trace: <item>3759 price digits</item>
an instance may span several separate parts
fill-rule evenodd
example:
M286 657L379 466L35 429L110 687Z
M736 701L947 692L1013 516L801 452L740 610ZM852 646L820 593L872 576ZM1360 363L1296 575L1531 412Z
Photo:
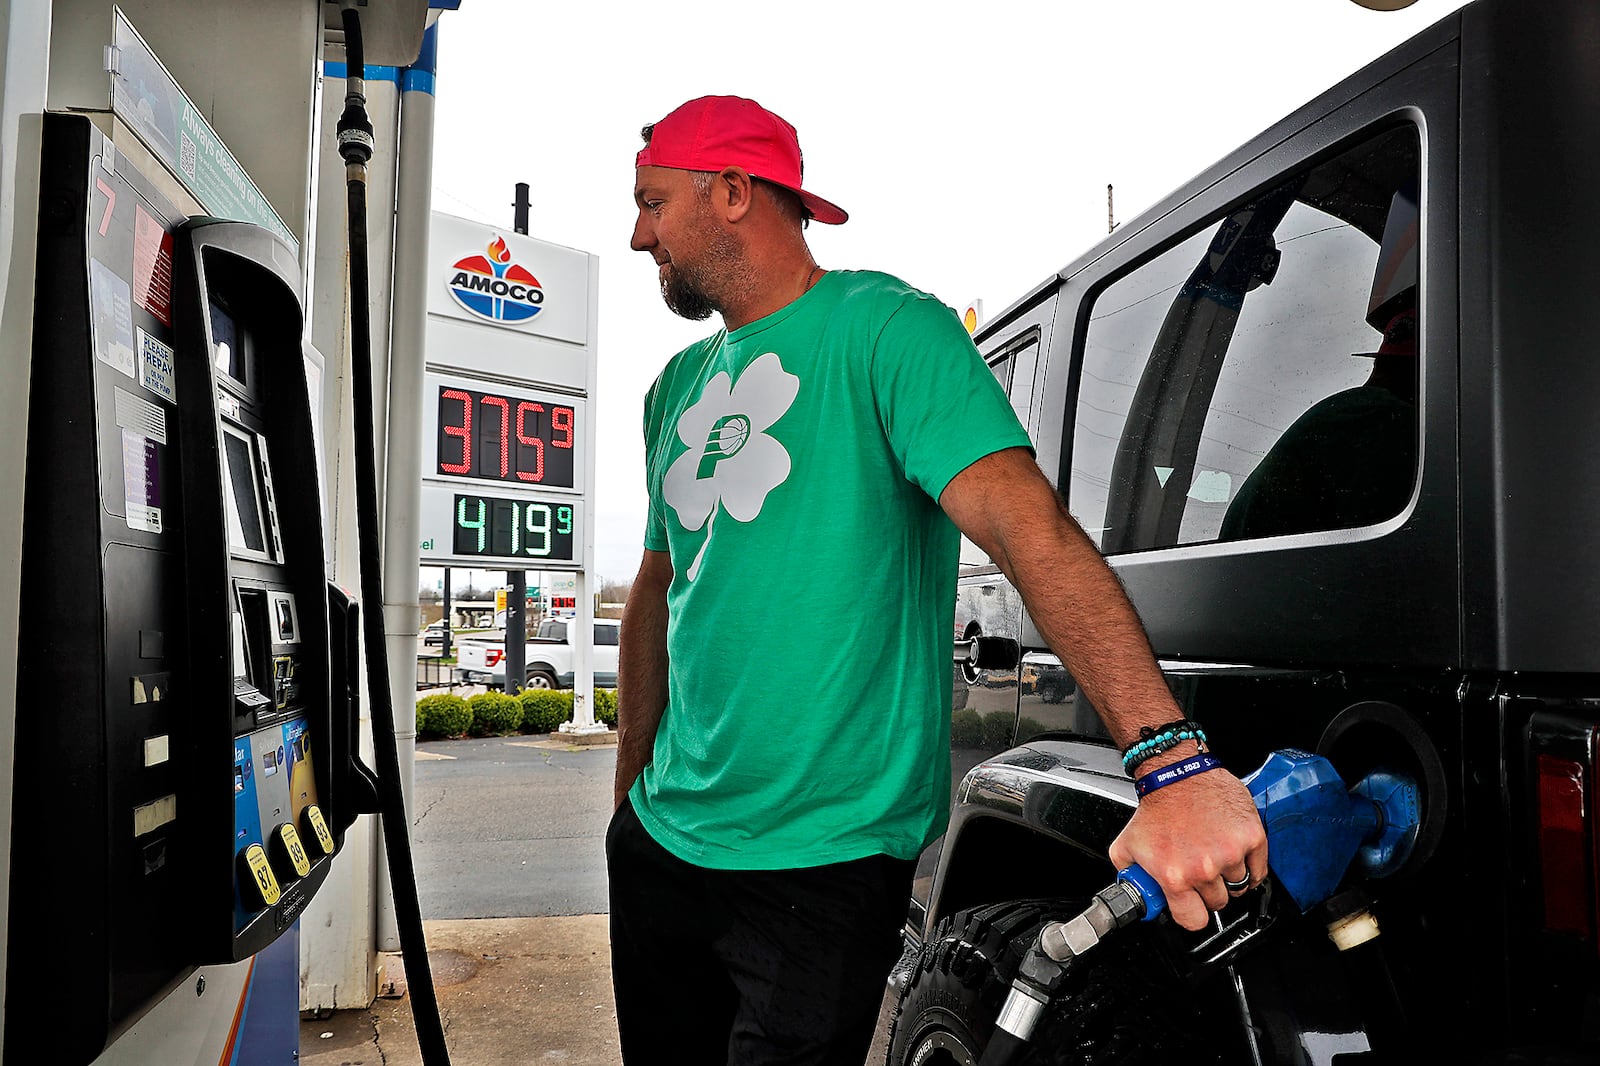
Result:
M575 408L564 404L446 386L439 389L437 450L437 473L516 483L573 487Z
M568 505L470 495L455 495L453 547L455 555L573 560L573 507Z

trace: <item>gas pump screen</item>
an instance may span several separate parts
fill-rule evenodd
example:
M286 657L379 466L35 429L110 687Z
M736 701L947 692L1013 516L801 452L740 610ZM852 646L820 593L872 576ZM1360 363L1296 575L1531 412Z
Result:
M563 504L485 496L456 494L454 498L453 549L457 556L487 556L524 560L573 560L573 507Z
M229 486L227 518L230 544L233 548L258 553L266 553L265 532L252 445L249 438L229 427L223 426L225 466Z

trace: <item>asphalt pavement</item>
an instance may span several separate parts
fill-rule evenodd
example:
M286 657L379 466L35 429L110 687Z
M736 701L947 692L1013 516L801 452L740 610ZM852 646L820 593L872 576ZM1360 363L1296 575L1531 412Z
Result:
M452 1066L522 1066L545 1063L621 1066L610 978L603 840L610 813L615 747L571 745L558 735L419 742L416 750L412 847L432 979ZM401 955L387 955L384 961L385 992L368 1008L301 1020L300 1066L422 1066L412 1015L413 998ZM869 1064L884 1063L891 999L886 995Z

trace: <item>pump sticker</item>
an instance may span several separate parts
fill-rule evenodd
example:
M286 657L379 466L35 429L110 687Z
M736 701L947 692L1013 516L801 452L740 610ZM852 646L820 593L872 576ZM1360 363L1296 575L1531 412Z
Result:
M115 390L115 406L116 422L119 427L149 437L162 444L167 443L166 418L162 408L133 393L127 392L119 388Z
M125 520L130 529L159 534L163 531L159 478L159 445L153 440L125 429L122 432Z
M176 816L176 794L170 794L134 808L133 812L135 837L143 836L175 820Z
M116 421L122 432L125 519L129 528L152 533L161 533L163 529L160 475L160 446L167 442L166 419L163 407L118 387L115 391Z
M136 705L148 703L161 702L170 690L171 672L165 671L148 674L131 676L132 690L131 702Z
M174 349L141 328L136 328L139 357L139 383L169 403L176 403L175 392L175 378Z
M91 257L90 263L94 342L97 357L131 378L136 375L131 310L131 289L128 282L98 260Z
M172 326L171 309L171 286L173 255L173 239L159 220L145 211L142 205L136 205L133 263L133 295L137 303L167 327Z

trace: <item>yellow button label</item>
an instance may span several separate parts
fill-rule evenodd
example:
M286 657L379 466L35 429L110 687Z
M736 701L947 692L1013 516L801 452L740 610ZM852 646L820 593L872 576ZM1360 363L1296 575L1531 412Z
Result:
M311 863L295 827L288 823L282 823L276 830L283 845L284 851L288 858L297 877L305 877L310 873Z
M281 897L281 889L272 871L264 848L259 844L250 844L242 854L245 863L253 878L257 897L265 907L275 905Z
M314 837L324 854L330 855L334 853L335 843L318 805L312 804L307 807L304 813L304 817Z

